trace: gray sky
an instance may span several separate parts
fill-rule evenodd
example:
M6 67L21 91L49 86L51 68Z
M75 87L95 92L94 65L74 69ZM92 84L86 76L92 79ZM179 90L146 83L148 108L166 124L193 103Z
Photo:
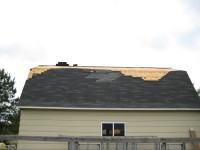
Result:
M110 66L133 67L170 67L175 69L187 71L196 88L200 88L200 60L198 60L200 53L200 0L67 0L5 0L7 1L0 0L0 68L4 68L8 72L15 78L18 92L16 96L20 96L24 84L30 68L40 65L54 65L59 61L65 61L71 64L77 64L81 66Z

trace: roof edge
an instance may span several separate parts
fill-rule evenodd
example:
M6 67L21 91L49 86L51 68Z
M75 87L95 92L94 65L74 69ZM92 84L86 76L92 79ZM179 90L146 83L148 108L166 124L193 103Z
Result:
M38 107L34 106L36 107L32 106L28 107L29 106L19 106L20 109L43 109L48 110L46 109L61 110L119 110L124 111L122 110L127 111L152 111L150 110L159 111L170 111L168 110L173 111L200 111L200 108L86 108L70 107Z

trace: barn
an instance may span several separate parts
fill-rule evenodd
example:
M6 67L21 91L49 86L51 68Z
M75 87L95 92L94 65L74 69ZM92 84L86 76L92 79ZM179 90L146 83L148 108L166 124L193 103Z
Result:
M200 101L186 71L178 70L170 68L155 68L143 67L139 68L133 67L114 67L78 66L76 65L70 66L66 63L61 62L53 66L40 66L32 68L25 83L20 100L19 106L21 110L21 114L19 135L40 136L140 136L163 137L189 137L189 129L192 128L196 131L196 135L200 137ZM66 143L46 142L41 142L19 141L18 145L18 149L66 149Z

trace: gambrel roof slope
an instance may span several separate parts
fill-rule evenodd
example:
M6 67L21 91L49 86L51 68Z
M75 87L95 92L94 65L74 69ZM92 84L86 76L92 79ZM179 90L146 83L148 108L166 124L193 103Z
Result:
M41 66L31 69L28 79L26 81L20 100L19 104L21 108L32 108L30 107L43 108L87 108L96 109L100 108L107 109L146 109L150 108L155 109L200 109L200 101L192 84L187 72L172 69L160 68L130 68L108 67L96 67L54 66Z

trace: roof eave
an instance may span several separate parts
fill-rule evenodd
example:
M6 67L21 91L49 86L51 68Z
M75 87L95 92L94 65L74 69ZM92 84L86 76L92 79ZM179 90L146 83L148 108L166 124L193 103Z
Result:
M111 110L132 111L152 111L150 110L157 111L170 111L168 110L173 111L171 110L176 111L200 111L200 108L86 108L70 107L45 107L29 106L19 106L20 109L41 109L50 110L48 109L57 110Z

